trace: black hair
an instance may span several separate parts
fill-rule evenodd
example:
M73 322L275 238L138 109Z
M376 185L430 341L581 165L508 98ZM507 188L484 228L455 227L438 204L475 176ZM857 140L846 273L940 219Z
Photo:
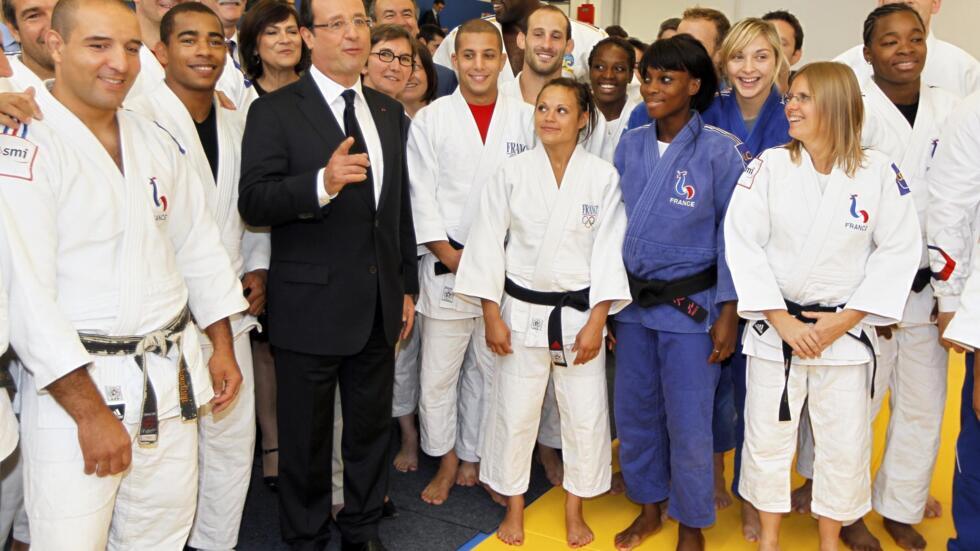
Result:
M552 80L544 85L538 95L535 103L539 102L544 91L550 87L561 87L566 89L572 91L576 98L576 102L581 112L587 113L587 125L580 131L579 140L581 142L587 140L597 124L597 109L593 100L593 96L589 85L571 78L565 77L561 77Z
M427 43L432 41L437 36L444 38L446 37L446 33L440 26L433 24L423 24L420 28L418 38L422 38Z
M433 5L438 4L446 5L444 4L446 4L445 0L434 0L433 3Z
M677 31L682 18L675 17L664 20L660 25L657 36L658 40L665 31L670 30Z
M679 34L670 38L657 40L647 48L640 61L640 75L645 79L649 69L656 69L664 71L683 71L689 73L691 77L700 80L700 89L691 99L691 107L699 112L704 112L711 104L718 89L718 80L713 62L702 44L690 35L684 34Z
M427 47L420 43L415 43L415 49L420 61L421 66L416 68L416 71L423 70L426 76L427 86L426 90L421 99L426 105L435 100L438 90L438 76L436 72L434 63Z
M609 37L618 37L624 39L629 38L629 34L622 26L618 25L610 25L604 29L606 33Z
M254 81L263 75L264 68L258 53L259 37L269 26L286 21L290 18L294 19L299 27L299 17L292 5L282 0L260 0L245 13L239 32L239 44L242 69L246 76ZM300 40L301 46L301 52L300 59L294 70L298 74L302 74L310 65L310 52L304 40Z
M638 38L634 37L631 37L625 40L635 49L640 50L640 52L645 52L649 45Z
M593 60L597 53L602 47L609 46L617 47L626 52L629 64L628 69L632 71L636 63L636 53L634 47L627 41L619 37L611 36L597 42L590 52L587 63L589 68L591 68Z
M178 4L169 10L168 10L161 20L160 27L160 41L167 46L174 31L175 21L176 17L184 13L196 13L210 15L218 22L219 32L222 32L222 27L221 20L213 10L204 4L199 2L186 2Z
M775 10L767 13L760 18L769 22L777 20L785 22L793 28L794 36L794 51L798 51L802 49L804 40L804 31L798 18L791 13L785 10Z
M867 17L864 23L863 32L863 44L869 47L878 21L882 18L898 13L911 12L925 31L925 25L919 13L913 8L907 4L901 3L894 3L880 6L871 12Z

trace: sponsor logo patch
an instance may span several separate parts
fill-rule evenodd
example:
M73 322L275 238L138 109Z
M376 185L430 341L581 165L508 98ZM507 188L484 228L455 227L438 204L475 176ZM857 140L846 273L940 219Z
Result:
M24 138L10 134L0 134L0 176L4 176L29 181L33 181L33 167L37 154L37 146Z

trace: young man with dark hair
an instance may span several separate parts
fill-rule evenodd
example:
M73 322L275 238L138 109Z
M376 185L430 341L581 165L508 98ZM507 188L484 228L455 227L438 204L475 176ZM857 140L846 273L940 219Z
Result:
M776 10L765 14L762 19L769 22L775 27L780 39L783 52L788 64L780 75L779 86L781 91L788 90L790 79L795 72L792 67L799 62L803 54L804 31L801 24L796 16L786 10Z

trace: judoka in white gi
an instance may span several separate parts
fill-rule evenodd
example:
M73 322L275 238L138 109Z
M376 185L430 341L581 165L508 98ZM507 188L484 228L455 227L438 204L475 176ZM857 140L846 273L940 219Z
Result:
M930 86L937 86L962 98L980 90L980 63L972 55L955 45L937 38L930 25L932 17L939 12L941 2L936 0L876 0L879 6L892 3L904 3L913 6L920 15L925 25L927 34L926 43L928 54L922 74L923 83ZM871 76L872 69L864 57L864 44L859 44L839 55L834 61L843 63L851 67L860 83Z
M563 62L566 55L571 55L574 49L574 41L571 37L572 23L561 9L550 5L542 5L528 16L526 30L517 34L517 45L524 53L521 70L513 79L500 83L500 93L505 96L520 99L529 104L535 104L539 92L547 82L562 76L564 71Z
M596 125L583 146L591 153L611 163L617 146L633 109L642 102L642 98L629 98L627 91L636 61L635 49L623 39L611 37L598 42L589 56L589 77L594 100L597 106L598 114Z
M56 64L52 94L38 93L45 120L4 135L6 151L17 152L3 158L0 199L8 208L3 221L31 238L31 248L13 259L41 289L25 297L10 296L14 318L11 342L28 371L22 390L26 500L33 546L38 549L136 549L179 548L186 540L193 518L197 484L197 425L197 406L212 400L216 412L226 408L235 397L242 378L233 355L229 317L248 307L204 198L203 187L184 161L177 142L149 119L118 108L138 71L139 27L133 13L121 3L103 0L62 0L55 9L46 42ZM57 296L57 308L39 328L17 301L49 303ZM206 368L187 304L215 347Z
M871 415L875 417L886 394L890 389L890 411L888 438L883 459L876 476L873 492L873 507L884 517L885 527L899 546L905 549L925 548L926 540L911 527L923 519L940 441L942 418L945 407L947 354L939 344L937 328L932 320L935 301L930 283L931 275L925 243L926 212L929 201L926 172L939 142L940 130L958 101L956 96L944 90L926 85L920 77L927 53L925 27L918 13L906 4L887 4L872 11L865 25L865 55L874 73L862 83L865 113L862 144L886 154L897 165L910 188L923 232L920 264L900 324L879 329L878 375ZM813 439L806 423L802 423L797 469L804 477L813 478ZM850 546L879 545L862 521L843 527L842 538Z
M594 538L582 515L582 499L601 495L611 488L611 460L604 343L606 315L620 311L631 299L621 252L626 222L616 168L578 146L580 134L596 116L587 85L565 78L550 82L541 92L535 114L535 125L541 146L504 162L491 181L484 186L478 214L463 255L455 292L482 302L487 343L496 355L482 450L480 480L507 497L507 515L497 531L498 538L511 545L523 544L524 494L528 486L535 436L548 379L553 376L561 418L567 541L572 548L588 545Z
M420 293L417 308L421 322L420 421L422 450L429 455L442 458L439 471L422 493L423 500L434 505L443 503L453 484L474 485L478 477L480 429L485 408L484 397L493 359L486 345L480 307L463 301L454 294L454 276L480 201L480 192L502 161L533 146L532 108L521 101L499 96L496 77L504 62L499 31L487 22L475 20L465 23L458 35L459 48L454 60L460 83L454 94L440 98L420 111L411 123L407 152L416 240L429 250L420 262ZM456 393L462 365L465 371L460 395Z
M507 2L495 2L493 6L496 16L484 18L501 30L504 40L504 55L510 62L505 65L499 76L501 84L515 79L522 68L523 50L517 45L517 36L521 27L521 20L526 18L536 9L544 3L539 0L511 0ZM588 56L595 44L606 36L605 32L591 25L575 20L571 20L571 38L574 44L572 52L564 56L562 76L573 77L578 81L588 82ZM433 55L433 61L440 65L452 67L451 59L456 50L455 38L459 27L450 31Z
M803 68L794 79L786 107L792 141L788 146L769 149L747 167L732 198L725 224L726 254L737 291L739 314L749 322L742 342L748 361L745 438L739 492L761 512L760 549L777 548L781 515L790 511L790 471L801 409L806 399L816 439L812 511L819 516L821 548L835 548L842 522L861 517L871 509L869 383L874 377L875 327L899 322L921 255L920 230L909 186L893 162L881 152L860 149L863 109L859 88L851 70L839 63L815 63Z
M980 118L980 91L965 99L950 115L943 131L928 175L929 201L927 236L931 268L934 274L933 285L939 308L938 325L943 345L962 352L964 343L975 350L967 355L967 366L960 417L961 431L957 443L958 462L953 481L953 521L958 535L949 541L949 551L969 551L980 547L980 433L980 424L971 408L976 399L977 368L975 361L976 308L975 304L978 279L974 273L978 271L974 232L980 211Z
M258 94L252 83L244 74L240 57L241 53L238 38L238 31L245 9L245 0L202 0L202 2L214 11L218 16L222 24L225 42L227 46L226 60L225 67L217 84L217 88L224 91L235 105L238 110L245 112L253 101L258 98Z
M242 134L244 130L243 112L223 108L216 101L214 88L226 60L226 48L219 19L204 3L186 3L173 7L161 20L161 41L154 50L158 58L165 61L166 78L145 95L127 102L127 107L154 120L169 132L185 151L183 158L196 177L190 181L201 185L207 208L217 224L223 244L237 276L241 278L250 307L247 312L233 316L230 320L236 358L243 377L240 393L235 402L219 414L204 410L199 420L199 480L197 513L188 543L194 549L229 550L236 546L253 460L255 436L255 400L249 331L258 325L255 317L264 307L266 278L270 253L269 232L247 230L237 208ZM212 354L211 343L202 335L202 358L207 362Z

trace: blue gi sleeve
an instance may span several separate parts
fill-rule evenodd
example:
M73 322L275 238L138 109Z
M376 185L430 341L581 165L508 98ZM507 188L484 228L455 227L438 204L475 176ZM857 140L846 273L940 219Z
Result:
M734 144L732 146L723 148L720 155L713 157L715 166L714 171L715 176L714 185L714 206L718 222L716 233L718 256L717 264L718 268L718 275L716 293L716 304L737 300L737 296L729 267L725 257L724 220L736 183L746 167Z

